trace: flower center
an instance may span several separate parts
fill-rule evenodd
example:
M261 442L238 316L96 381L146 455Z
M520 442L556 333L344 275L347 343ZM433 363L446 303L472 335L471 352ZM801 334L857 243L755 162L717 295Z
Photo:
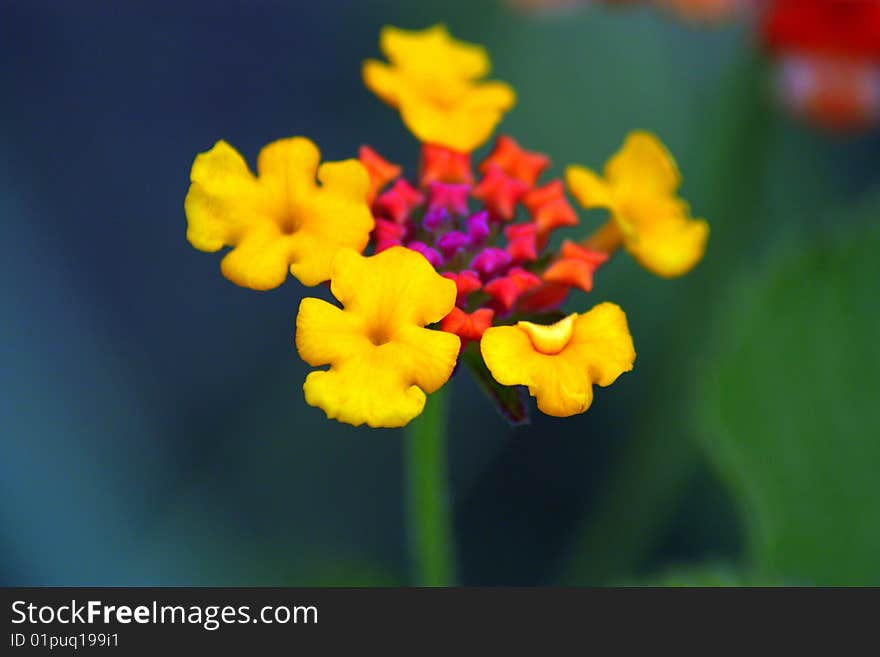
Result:
M429 79L424 81L420 81L422 91L425 96L432 105L441 111L448 112L456 108L461 101L466 92L467 86L460 82L441 78L439 79Z
M516 325L526 332L536 350L541 353L551 355L561 352L569 343L573 334L574 324L578 314L574 313L551 325L540 325L525 321L519 321Z
M371 342L376 346L381 346L391 341L391 332L381 325L376 327L372 327L368 332L368 336Z
M297 232L301 223L296 213L292 211L288 211L287 213L281 216L278 223L280 230L283 235L291 235Z

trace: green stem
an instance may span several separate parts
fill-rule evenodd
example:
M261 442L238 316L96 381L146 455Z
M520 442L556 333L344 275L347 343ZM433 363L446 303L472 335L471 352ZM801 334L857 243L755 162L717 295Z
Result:
M448 386L430 395L423 413L409 424L405 438L405 457L407 500L407 513L410 549L413 561L413 579L415 584L421 586L449 586L454 584L455 576L453 534L449 501L446 428Z

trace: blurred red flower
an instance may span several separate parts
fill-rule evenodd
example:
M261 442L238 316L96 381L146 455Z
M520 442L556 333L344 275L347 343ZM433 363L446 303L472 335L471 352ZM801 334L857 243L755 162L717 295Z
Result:
M830 129L850 130L863 128L880 120L880 0L771 0L765 5L761 19L761 33L764 46L777 60L777 87L785 105L796 114Z
M768 0L763 16L762 29L765 44L773 52L803 50L815 53L822 52L842 56L880 58L880 0Z

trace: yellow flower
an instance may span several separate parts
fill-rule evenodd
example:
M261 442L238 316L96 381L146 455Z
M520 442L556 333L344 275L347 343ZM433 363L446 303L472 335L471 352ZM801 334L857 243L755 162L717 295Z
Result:
M331 260L342 247L363 251L375 222L366 201L369 188L368 173L356 159L320 164L320 152L314 143L301 136L273 142L262 149L257 162L258 177L253 175L241 155L225 141L218 141L212 149L197 156L191 169L191 184L185 200L185 210L188 222L187 239L198 250L214 252L228 245L234 248L222 259L221 270L228 279L241 286L262 290L274 288L284 282L288 270L305 285L312 286L329 279Z
M422 142L439 145L461 152L470 152L488 140L503 115L515 102L515 92L506 84L498 81L480 82L490 72L490 61L483 47L459 41L450 36L445 26L437 25L421 31L410 31L388 26L382 29L379 45L391 64L369 59L363 65L363 76L366 86L385 102L398 109L407 128Z
M549 416L566 417L586 411L592 403L594 383L604 387L610 385L624 372L631 370L636 355L623 311L615 304L604 302L581 315L575 313L552 325L547 326L521 321L514 325L489 328L484 334L481 343L481 351L486 364L496 380L503 385L525 385L537 400L538 408Z
M629 134L622 148L606 163L604 178L577 164L566 169L566 181L571 192L584 208L604 207L610 209L612 220L592 241L595 248L611 250L621 243L647 269L660 276L677 277L692 269L703 257L710 228L704 219L691 219L688 205L676 195L681 179L674 159L655 136L646 132L634 132Z
M371 257L364 257L351 250L340 251L332 264L331 291L344 308L313 298L302 299L296 322L296 345L301 357L312 366L330 365L329 370L310 373L303 387L307 403L323 409L328 417L357 426L366 422L370 427L401 427L421 413L428 393L438 390L450 377L459 354L460 341L457 335L423 327L439 321L454 308L456 297L456 284L439 275L422 255L398 245Z

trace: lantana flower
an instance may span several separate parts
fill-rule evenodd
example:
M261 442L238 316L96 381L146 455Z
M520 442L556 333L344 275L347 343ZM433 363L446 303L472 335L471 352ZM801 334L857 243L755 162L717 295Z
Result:
M515 93L506 83L494 81L480 81L490 72L490 59L482 47L453 39L442 24L422 31L411 31L385 26L380 37L380 46L390 64L371 59L363 64L363 77L366 85L383 100L399 110L404 123L419 140L465 153L474 150L488 139L503 116L515 103Z
M456 296L455 283L437 273L424 257L409 249L393 247L373 257L364 257L351 250L342 251L334 258L330 289L343 308L315 298L303 298L296 322L296 346L302 358L312 366L330 365L329 370L309 373L304 386L306 403L322 408L328 416L356 426L365 423L372 427L402 427L423 410L427 393L434 392L446 383L454 368L460 347L458 335L424 327L442 320L454 308Z
M688 204L676 196L681 180L675 161L655 135L644 132L633 132L627 138L622 148L607 162L603 177L582 166L572 165L566 170L566 178L570 191L584 208L608 208L612 219L591 242L598 250L613 250L619 243L647 269L660 276L673 277L682 275L698 263L703 256L709 231L707 221L691 218Z
M189 239L197 249L212 251L233 246L223 262L223 274L241 285L264 290L282 283L288 269L307 286L327 280L339 306L313 297L302 300L296 322L296 345L302 360L319 369L306 376L305 400L341 422L374 427L403 427L425 409L426 396L439 390L462 364L469 367L505 416L517 422L526 419L525 390L537 399L538 410L558 417L585 412L593 401L593 385L607 386L633 367L635 351L624 311L607 301L582 314L560 312L573 290L593 294L601 269L621 245L649 269L666 277L684 273L702 257L708 231L705 221L691 219L687 205L675 195L681 179L674 161L653 134L633 133L601 177L580 166L567 171L568 188L585 207L608 207L612 219L589 235L568 198L563 180L547 175L552 163L546 155L525 149L512 137L501 134L483 161L472 163L471 151L485 142L514 100L513 91L504 83L483 81L491 66L484 48L457 41L440 25L419 32L385 27L380 42L389 64L369 60L363 68L365 82L380 98L399 109L404 123L422 143L416 171L386 160L376 148L361 146L357 159L319 165L319 150L307 139L295 138L272 143L261 152L255 177L236 151L223 141L195 159L186 207ZM564 227L572 236L558 247L553 233Z
M258 176L253 175L241 155L225 141L218 141L212 149L197 156L192 167L190 188L185 200L185 209L188 222L187 239L198 250L213 252L227 246L233 247L220 263L223 274L235 284L259 290L271 289L283 283L289 271L305 285L313 286L329 279L332 258L340 248L365 249L374 223L367 201L369 177L363 165L355 159L320 164L320 152L313 142L303 137L278 140L262 149L257 160Z
M624 313L617 305L606 302L581 315L572 314L549 326L520 320L516 325L494 327L487 330L481 342L481 352L492 375L503 385L525 385L537 400L538 408L548 415L564 417L584 412L591 405L593 397L592 385L609 386L624 372L631 370L636 355Z

